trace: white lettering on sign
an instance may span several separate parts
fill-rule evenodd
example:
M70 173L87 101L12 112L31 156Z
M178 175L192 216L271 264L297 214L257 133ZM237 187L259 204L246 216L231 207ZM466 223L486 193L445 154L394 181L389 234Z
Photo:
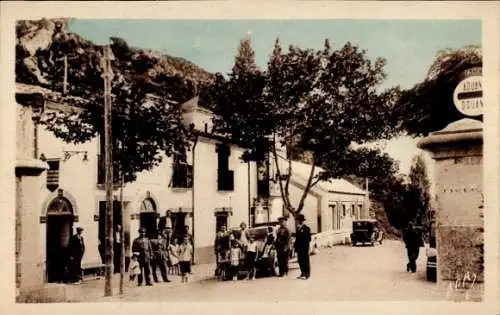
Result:
M464 79L459 83L455 89L453 96L454 103L457 109L463 114L467 116L477 116L482 115L484 106L483 99L482 76L474 75Z

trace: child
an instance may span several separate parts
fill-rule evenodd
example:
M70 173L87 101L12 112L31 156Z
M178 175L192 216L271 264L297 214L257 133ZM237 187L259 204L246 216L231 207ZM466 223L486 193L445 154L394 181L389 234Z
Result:
M231 271L231 275L234 281L238 280L237 279L237 275L239 270L240 262L242 258L242 251L237 241L233 240L231 249L230 250L230 257Z
M187 237L183 239L183 240L179 250L179 268L182 276L181 281L183 283L188 282L188 276L191 272L191 261L193 250L188 238Z
M133 254L129 267L129 278L130 282L134 282L137 276L141 274L140 266L139 265L138 261L138 257L137 253L133 253Z
M250 235L248 241L247 245L246 260L246 264L248 272L248 279L251 280L255 280L255 264L257 257L257 243L256 243L253 235Z
M272 256L274 248L273 242L273 238L268 238L262 250L260 257L261 263L268 272L272 267Z
M169 269L169 273L178 275L179 273L179 246L180 240L176 239L169 245L168 251L169 255L169 263L170 261Z

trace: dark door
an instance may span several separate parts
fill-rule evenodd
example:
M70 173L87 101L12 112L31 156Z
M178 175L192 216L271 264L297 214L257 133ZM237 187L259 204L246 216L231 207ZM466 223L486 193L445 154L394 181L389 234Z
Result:
M226 226L226 228L230 228L228 226L228 214L226 213L220 213L216 214L216 231L220 231L220 230L222 226Z
M157 220L156 203L150 198L148 198L143 200L140 207L140 227L146 228L146 235L150 238L155 237L157 234L158 223Z
M56 197L49 205L47 211L46 240L46 254L47 282L62 282L66 280L68 275L67 269L69 258L68 247L70 239L72 235L73 224L74 218L71 204L68 200L62 197Z
M47 272L48 282L61 282L65 281L67 274L68 276L67 270L69 259L68 247L70 239L72 235L73 217L69 215L50 215L47 219L47 240L46 244L47 262Z
M142 227L146 228L146 235L148 238L152 238L156 236L157 232L157 230L156 213L147 212L145 213L140 213L140 227Z
M105 237L106 215L106 201L99 201L99 225L98 238L99 242L98 247L102 263L105 263ZM121 226L122 214L121 207L119 201L113 201L113 228L120 224Z
M173 213L171 217L172 221L172 226L173 234L174 238L181 238L185 233L185 225L186 213Z

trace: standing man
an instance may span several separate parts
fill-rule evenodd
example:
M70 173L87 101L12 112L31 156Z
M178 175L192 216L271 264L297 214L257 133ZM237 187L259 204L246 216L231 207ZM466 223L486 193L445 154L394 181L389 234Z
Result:
M275 247L277 252L277 256L279 267L279 276L282 277L288 274L288 261L289 253L290 237L290 233L288 229L285 225L286 221L286 217L281 217L277 220L279 220L279 227L276 233Z
M121 225L117 225L114 232L113 242L114 254L114 273L120 273L121 265L120 261L121 257L121 245L123 241L121 235L122 226Z
M152 239L151 242L153 254L152 263L152 270L153 278L155 282L159 282L157 275L157 268L159 268L162 279L165 282L170 282L167 275L167 270L168 250L168 246L165 238L163 233L159 233L156 238Z
M305 223L305 216L302 214L298 214L296 218L297 222L298 222L296 234L296 238L294 246L296 251L299 265L301 271L301 275L296 278L305 280L309 279L310 275L310 263L309 250L311 238L311 231L309 227Z
M139 231L140 236L133 241L132 249L133 253L137 254L141 273L138 278L138 282L139 286L142 285L143 278L145 280L147 287L152 285L150 277L150 266L152 255L152 249L150 240L146 236L146 229L142 227Z
M77 227L76 231L77 233L71 237L69 246L70 248L70 265L72 270L73 278L73 282L80 282L82 279L82 274L81 263L83 256L85 252L85 245L83 237L83 228Z

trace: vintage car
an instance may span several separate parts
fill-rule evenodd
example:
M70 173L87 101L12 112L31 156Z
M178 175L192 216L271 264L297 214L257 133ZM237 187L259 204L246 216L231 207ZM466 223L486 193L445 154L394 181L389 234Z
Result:
M382 244L383 234L378 228L378 224L377 220L373 219L363 219L359 220L354 220L352 223L353 230L350 236L352 245L355 246L359 243L365 244L366 243L371 244L369 245L374 246L375 242Z

